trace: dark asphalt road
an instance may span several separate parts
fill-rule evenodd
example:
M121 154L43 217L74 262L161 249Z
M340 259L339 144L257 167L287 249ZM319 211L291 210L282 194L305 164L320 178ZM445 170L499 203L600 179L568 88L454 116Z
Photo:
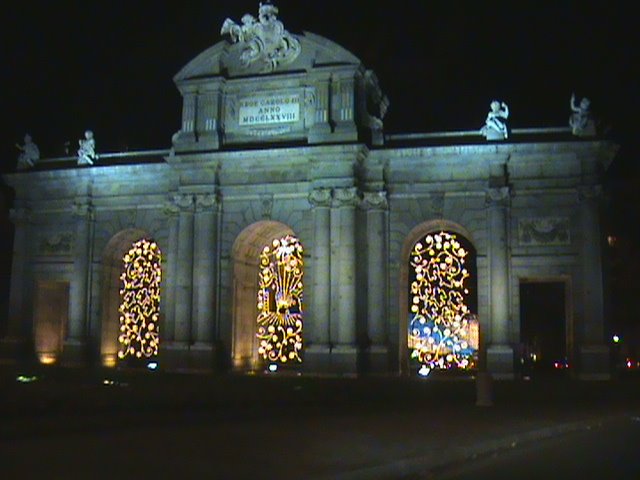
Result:
M520 446L462 465L441 473L433 472L417 478L428 480L447 480L518 479L595 479L636 480L640 479L640 417L628 417L598 427Z

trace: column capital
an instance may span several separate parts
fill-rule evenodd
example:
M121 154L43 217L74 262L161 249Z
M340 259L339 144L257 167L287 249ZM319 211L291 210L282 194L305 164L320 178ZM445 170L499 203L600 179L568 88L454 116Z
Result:
M74 217L79 218L92 217L93 211L93 206L90 198L86 197L80 197L75 199L71 207L71 212Z
M9 210L10 221L15 225L23 223L29 223L32 219L32 212L30 208L22 207L24 208L13 208Z
M200 212L203 211L208 211L212 210L217 206L218 202L218 197L216 193L204 193L195 195L195 203L196 211Z
M357 187L347 187L343 188L337 188L333 190L333 206L338 207L354 207L359 205L361 200L358 191Z
M603 192L601 185L582 185L577 188L578 200L581 203L590 200L594 200L598 199L602 196Z
M364 210L386 210L388 207L387 193L384 191L377 191L375 192L364 192L362 201L361 206Z
M316 188L310 191L308 198L309 203L314 207L330 207L332 198L332 192L330 188Z
M181 193L183 194L174 194L172 198L172 202L179 211L182 211L192 209L195 203L195 199L193 194L187 194Z
M509 200L511 196L511 189L507 186L502 186L504 187L490 188L486 190L486 204L489 205L504 206Z

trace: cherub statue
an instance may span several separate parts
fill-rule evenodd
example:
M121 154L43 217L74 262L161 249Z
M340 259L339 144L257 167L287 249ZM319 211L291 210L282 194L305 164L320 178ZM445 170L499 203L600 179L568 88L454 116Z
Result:
M572 133L577 136L586 136L595 135L595 125L590 110L590 100L585 97L582 98L579 105L576 104L576 100L575 93L572 93L570 101L570 106L572 113L569 119L569 125L572 129Z
M91 130L87 130L84 134L85 138L79 140L79 148L77 152L78 160L78 165L93 165L93 162L97 157L95 150L95 142L93 133Z
M32 141L32 137L27 133L24 137L24 145L15 144L19 151L21 152L18 157L17 168L19 170L24 170L33 167L40 158L40 153L39 149L36 144Z
M493 100L490 105L491 109L487 115L485 124L479 132L488 140L502 140L508 138L508 129L506 121L509 116L509 109L506 103Z

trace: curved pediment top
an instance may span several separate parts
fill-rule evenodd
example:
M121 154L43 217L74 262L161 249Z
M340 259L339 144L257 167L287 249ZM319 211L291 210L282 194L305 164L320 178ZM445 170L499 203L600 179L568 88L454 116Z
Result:
M291 35L299 44L299 51L291 61L268 65L258 62L247 64L243 59L243 55L246 51L246 45L240 42L233 43L227 40L222 40L201 53L183 67L174 77L174 82L179 83L192 79L216 77L220 76L227 78L253 76L291 72L310 71L314 69L330 66L348 65L359 66L362 62L349 51L332 41L319 35L307 31L300 35Z

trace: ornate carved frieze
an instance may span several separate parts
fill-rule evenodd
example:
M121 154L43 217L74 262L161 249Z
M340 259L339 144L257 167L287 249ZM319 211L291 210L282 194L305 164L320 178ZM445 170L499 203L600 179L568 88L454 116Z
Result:
M388 207L387 195L385 191L379 191L375 192L364 192L361 207L367 210L386 210Z
M522 218L518 220L518 241L520 245L525 246L548 245L570 245L570 222L568 217L538 217L536 218Z
M312 206L317 207L330 207L332 200L332 192L330 188L316 188L309 193L308 201Z
M249 14L245 14L241 20L243 25L239 25L229 18L224 21L221 30L222 35L228 34L232 42L241 45L240 63L243 67L247 68L255 64L259 66L261 72L270 72L281 66L293 62L301 52L301 46L299 41L285 29L283 23L277 19L278 8L270 3L261 3L259 8L258 19Z

